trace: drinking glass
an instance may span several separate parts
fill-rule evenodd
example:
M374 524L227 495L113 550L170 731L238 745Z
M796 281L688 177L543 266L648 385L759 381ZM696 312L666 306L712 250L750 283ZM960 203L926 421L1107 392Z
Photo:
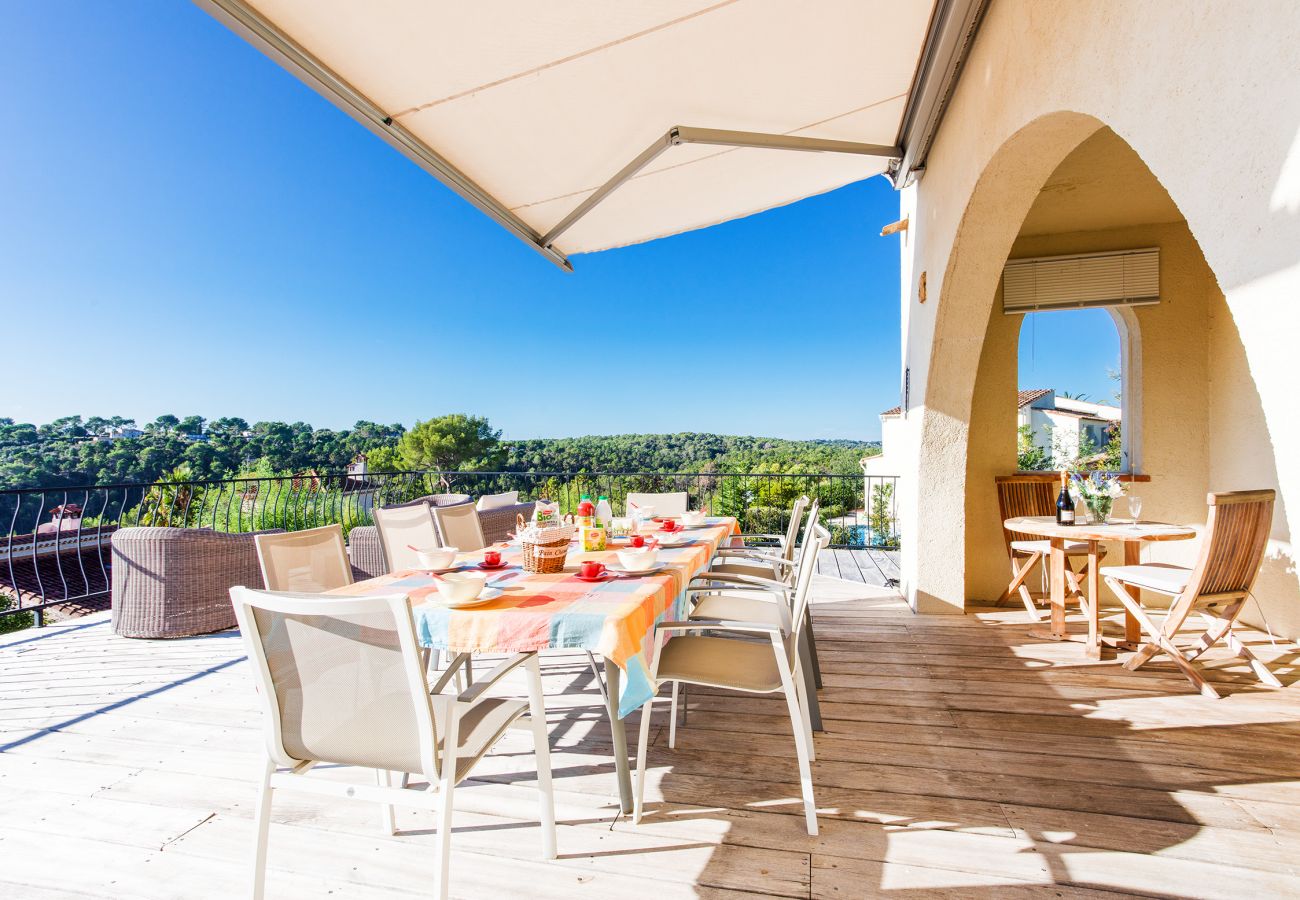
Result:
M1129 494L1127 498L1128 508L1132 519L1132 523L1134 530L1138 530L1139 519L1142 506L1142 498L1136 495Z

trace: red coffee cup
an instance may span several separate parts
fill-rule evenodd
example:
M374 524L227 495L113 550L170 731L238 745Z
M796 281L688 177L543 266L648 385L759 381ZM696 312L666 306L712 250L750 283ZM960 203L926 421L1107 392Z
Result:
M489 550L484 552L484 563L489 566L493 567L501 565L501 555L499 551L493 550Z
M667 519L662 524L662 529L664 532L671 533L675 532L680 526L675 520Z
M634 534L629 537L630 546L638 548L645 546L645 536L638 534Z
M580 570L581 574L584 578L597 578L603 575L605 570L604 564L600 562L591 560L581 562Z

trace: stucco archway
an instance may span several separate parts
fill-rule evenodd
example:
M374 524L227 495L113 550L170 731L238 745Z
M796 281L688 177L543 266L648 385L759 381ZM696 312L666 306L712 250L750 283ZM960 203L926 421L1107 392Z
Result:
M982 171L958 225L940 287L923 405L916 403L919 483L915 603L923 611L960 611L968 599L992 599L999 591L1000 548L991 476L1014 470L1013 427L992 427L993 417L1014 415L1014 344L1020 317L1004 317L997 302L1000 273L1007 258L1154 246L1162 248L1162 303L1119 314L1121 333L1149 328L1153 366L1125 359L1128 423L1142 441L1151 432L1150 457L1138 456L1136 470L1155 476L1141 491L1165 519L1191 524L1203 523L1205 491L1276 485L1278 476L1270 436L1232 311L1181 211L1135 148L1096 118L1067 111L1036 119L1007 140ZM1284 560L1265 568L1279 608L1296 591ZM1229 435L1237 441L1231 453L1218 452ZM1159 202L1144 203L1138 197L1143 187ZM1164 561L1191 564L1177 555Z
M1009 138L989 161L978 180L955 233L947 268L941 279L933 339L922 404L909 414L921 416L915 434L918 457L915 522L926 523L904 549L904 569L917 574L907 586L909 601L918 612L961 612L965 598L964 564L953 556L964 551L967 523L960 504L966 493L966 460L972 399L987 322L1003 267L1022 224L1045 181L1069 153L1104 125L1094 117L1074 112L1057 112L1037 119Z

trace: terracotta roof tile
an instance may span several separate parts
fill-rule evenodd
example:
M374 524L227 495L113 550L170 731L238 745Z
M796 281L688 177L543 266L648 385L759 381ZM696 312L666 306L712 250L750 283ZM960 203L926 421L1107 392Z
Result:
M1034 390L1022 390L1018 392L1018 408L1023 408L1029 405L1047 395L1055 393L1052 389L1036 389Z

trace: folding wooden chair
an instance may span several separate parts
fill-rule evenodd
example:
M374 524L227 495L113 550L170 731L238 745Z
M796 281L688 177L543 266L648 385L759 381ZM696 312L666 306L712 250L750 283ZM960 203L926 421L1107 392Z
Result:
M1033 535L1010 531L1004 527L1003 535L1013 577L998 600L999 604L1018 593L1033 622L1042 621L1042 616L1037 603L1046 601L1048 595L1046 591L1032 592L1026 583L1027 578L1041 561L1046 574L1046 561L1050 553L1050 541ZM1056 479L1037 475L996 476L1001 521L1020 516L1056 516ZM1065 575L1068 587L1067 599L1081 598L1088 567L1088 542L1067 542L1066 547ZM1086 559L1076 572L1071 559L1081 557Z
M1271 687L1282 687L1277 678L1231 631L1246 602L1261 565L1272 524L1275 493L1271 490L1209 493L1206 531L1199 558L1193 568L1155 563L1103 568L1099 572L1130 613L1137 619L1148 640L1124 665L1135 671L1161 652L1168 654L1185 677L1206 697L1219 698L1219 694L1191 663L1221 640L1237 655L1248 663L1258 680ZM1207 627L1189 649L1183 652L1172 640L1193 611L1197 613ZM1142 606L1132 589L1158 592L1175 598L1158 626L1152 617L1161 613Z

